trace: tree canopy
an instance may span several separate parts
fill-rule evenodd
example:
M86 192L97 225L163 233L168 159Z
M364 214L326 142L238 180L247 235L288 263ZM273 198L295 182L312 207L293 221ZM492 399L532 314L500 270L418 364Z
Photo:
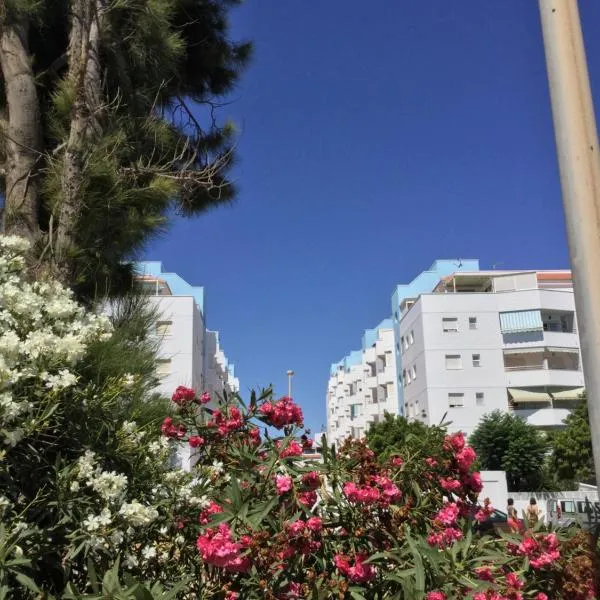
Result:
M554 435L552 439L552 457L551 462L555 476L560 482L583 482L595 485L596 481L593 459L591 435L588 413L587 402L584 402L571 413L565 420L566 427Z
M418 421L409 421L401 416L396 416L386 412L383 420L379 423L372 424L366 434L366 438L370 448L383 459L395 454L403 454L407 447L411 447L411 452L428 452L437 451L443 444L445 432L441 427L430 427Z
M521 419L513 415L499 411L495 411L484 417L470 438L470 443L477 453L481 469L486 470L505 470L510 491L526 491L539 489L544 483L544 471L545 457L548 445L544 435Z
M86 298L106 293L117 293L130 284L128 268L122 265L152 237L164 230L173 214L192 216L233 199L236 191L228 176L234 157L233 126L218 116L225 96L233 90L250 55L251 44L229 40L228 12L241 0L6 0L0 8L0 184L4 202L2 225L4 233L24 236L33 242L31 262L36 271L47 269Z

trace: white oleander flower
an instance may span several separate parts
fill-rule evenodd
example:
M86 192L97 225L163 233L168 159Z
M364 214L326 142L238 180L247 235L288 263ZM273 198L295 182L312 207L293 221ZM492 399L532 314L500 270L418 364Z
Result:
M149 560L157 556L157 552L156 548L149 546L145 546L142 550L142 555L144 559Z
M151 506L145 506L136 500L129 503L123 503L118 513L129 523L134 526L141 526L146 525L158 518L159 514L155 508Z
M75 385L78 379L77 376L72 373L67 369L61 369L55 376L47 373L42 373L42 380L44 378L46 387L53 390L60 390Z
M91 485L92 489L101 495L104 499L109 500L119 497L124 491L127 485L127 478L125 475L119 474L113 471L109 472L105 471L101 471L100 473L96 473L92 479L87 484Z
M80 489L80 485L78 481L73 481L70 486L70 491L73 492L78 492Z

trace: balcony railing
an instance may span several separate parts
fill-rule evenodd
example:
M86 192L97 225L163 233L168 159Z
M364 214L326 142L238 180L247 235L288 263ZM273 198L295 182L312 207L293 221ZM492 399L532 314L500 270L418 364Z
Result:
M509 366L505 366L505 372L524 371L542 370L555 371L579 371L582 369L579 365L571 367L557 366L552 366L541 364L536 365L527 365Z

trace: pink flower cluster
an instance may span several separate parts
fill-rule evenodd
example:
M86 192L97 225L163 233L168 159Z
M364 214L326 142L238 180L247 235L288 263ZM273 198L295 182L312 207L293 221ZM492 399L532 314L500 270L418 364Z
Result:
M323 523L320 517L312 517L305 521L299 519L295 521L286 523L286 532L288 536L288 542L285 548L280 552L279 557L282 560L286 560L298 554L307 555L317 551L321 547L320 534L323 528Z
M240 411L237 407L230 407L225 415L219 410L215 410L212 415L212 418L207 422L207 426L216 428L219 436L224 437L228 434L243 427L244 423L242 415Z
M302 475L302 484L310 490L315 490L319 488L321 484L321 479L319 474L315 471L311 471Z
M284 397L274 403L265 402L259 410L267 424L280 429L289 425L303 426L303 414L301 408L293 402L292 398Z
M202 511L199 515L198 520L200 524L204 525L208 524L212 515L224 512L223 511L223 508L218 504L211 500L209 506Z
M287 445L279 454L280 458L294 457L301 456L303 452L302 446L295 440L291 440ZM277 442L275 447L279 448L281 443Z
M536 536L526 536L518 546L517 553L528 557L531 565L534 569L540 569L551 564L560 557L559 546L559 540L554 532L549 534L540 534Z
M317 500L317 492L310 490L312 491L307 491L301 492L297 494L297 499L299 503L309 508L313 507Z
M373 476L369 484L358 485L352 482L346 482L343 487L344 494L350 502L367 505L378 504L384 506L388 506L401 498L402 493L394 483L387 476Z
M195 435L189 437L188 442L189 446L193 448L202 447L205 443L205 439L200 436Z
M335 555L334 559L334 563L340 573L354 583L366 583L373 580L376 576L375 568L371 565L364 562L368 559L368 555L364 553L359 553L354 556L354 560L347 556L339 554Z
M161 426L161 433L167 437L180 439L184 437L186 433L186 429L185 425L181 424L174 424L172 417L165 417Z
M447 600L447 595L440 591L432 591L427 594L426 599L427 600Z
M197 538L197 547L200 552L202 560L208 564L223 568L228 571L237 572L247 571L250 565L250 561L248 557L243 556L244 545L238 542L234 541L229 526L223 523L214 529L209 529Z
M437 524L445 526L450 526L455 524L460 514L460 509L456 503L445 503L442 509L439 510L434 519Z
M180 407L185 407L192 403L201 404L207 404L211 399L209 392L204 392L198 399L196 396L196 392L191 388L184 386L178 386L172 396L172 401Z
M481 523L487 520L491 516L494 511L494 509L491 505L489 498L485 498L483 507L480 507L478 511L475 513L474 517L477 521Z
M277 494L281 496L288 492L292 489L292 477L285 475L275 475L275 482Z

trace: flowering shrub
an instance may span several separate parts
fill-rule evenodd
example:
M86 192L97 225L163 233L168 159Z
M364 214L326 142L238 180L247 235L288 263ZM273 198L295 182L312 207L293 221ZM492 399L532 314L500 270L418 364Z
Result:
M274 399L270 389L251 396L247 406L238 395L215 399L182 386L173 392L171 410L150 400L150 385L139 372L109 372L89 358L91 348L112 342L108 321L77 306L65 290L54 283L28 283L22 276L21 240L0 237L0 341L0 408L0 432L3 446L0 473L0 598L87 597L215 599L219 600L317 598L357 599L498 600L590 599L596 597L597 558L586 535L576 531L556 532L535 529L493 537L479 537L474 526L493 511L489 503L475 504L483 485L473 466L476 456L461 434L435 435L428 446L408 438L388 456L376 456L365 441L347 441L336 452L324 446L321 462L302 454L313 442L302 432L303 413L291 398ZM194 465L190 473L171 467L172 457L186 445Z

